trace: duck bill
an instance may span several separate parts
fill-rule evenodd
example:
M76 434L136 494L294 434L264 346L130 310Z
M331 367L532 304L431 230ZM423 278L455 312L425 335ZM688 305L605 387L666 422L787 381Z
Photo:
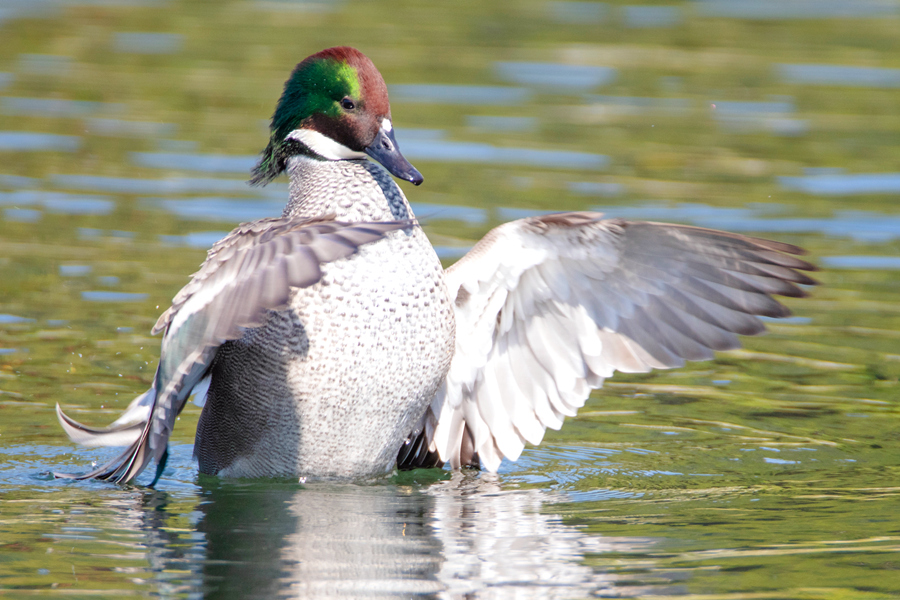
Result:
M374 140L364 151L368 155L382 165L393 175L399 178L410 182L418 186L423 182L423 177L415 167L401 154L392 129L381 127Z

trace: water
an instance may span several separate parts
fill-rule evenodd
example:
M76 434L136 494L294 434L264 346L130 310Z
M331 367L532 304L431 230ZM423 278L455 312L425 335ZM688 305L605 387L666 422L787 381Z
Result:
M535 130L537 128L538 120L532 117L515 117L491 116L469 115L466 120L468 126L472 129L480 131L519 131L526 132Z
M434 84L393 84L388 86L390 95L394 102L475 105L507 105L524 103L532 96L528 89L517 87Z
M778 179L785 188L820 196L839 196L881 194L900 194L900 173L872 173L838 174L826 173L797 177L784 176Z
M273 216L279 215L285 203L274 200L256 200L210 197L205 198L176 199L158 198L143 198L140 202L142 206L152 207L157 206L183 219L219 222L224 220L238 223Z
M846 269L879 269L900 270L900 257L896 256L830 256L822 258L823 263L831 268Z
M156 137L168 135L174 135L177 131L177 125L170 123L159 123L140 121L133 121L109 118L91 118L85 120L86 130L94 135L99 135L126 137L136 136L143 137Z
M0 430L0 595L49 596L504 598L878 599L900 597L900 468L900 263L896 57L899 4L892 0L701 1L659 5L587 2L420 4L235 1L217 11L193 2L27 0L0 5ZM614 376L564 428L494 475L472 471L403 473L369 483L304 485L293 481L232 481L200 476L190 455L199 409L189 404L175 426L170 462L156 489L55 480L47 472L75 472L113 456L114 450L75 448L62 434L54 414L57 401L77 419L99 426L111 422L153 379L160 344L148 331L213 244L239 221L280 214L288 190L284 178L262 189L244 183L268 136L263 128L292 66L307 54L336 43L354 44L371 56L387 78L399 145L426 177L421 188L401 183L441 257L450 264L501 221L561 210L600 210L609 216L715 227L802 245L821 268L809 298L788 300L794 318L768 321L769 335L744 340L744 348L674 371Z
M617 74L616 69L608 67L574 65L549 63L513 62L505 62L501 61L494 64L497 75L501 80L547 90L556 93L568 93L588 91L611 82L615 79Z
M607 16L609 12L609 6L604 3L596 2L564 1L553 1L548 3L548 14L558 22L572 24L598 23L604 20Z
M734 133L752 133L765 132L785 136L798 136L807 134L809 130L809 121L802 119L796 119L791 116L795 111L793 98L772 101L756 102L728 101L724 102L718 101L710 103L713 108L713 116L725 130Z
M19 55L18 66L18 71L34 75L51 76L61 76L66 75L70 72L71 64L71 58L67 56L63 56L47 54L34 54L28 53ZM26 12L23 16L27 16Z
M855 87L890 88L900 88L900 69L892 69L872 67L860 67L840 65L816 64L782 64L777 67L780 77L788 82L798 84Z
M160 179L117 177L106 177L90 175L66 175L60 174L49 177L51 185L65 189L97 191L125 194L185 194L218 192L245 195L258 195L266 193L271 188L256 189L247 187L246 180L239 179L184 177ZM272 189L286 192L286 187L271 183Z
M657 113L683 115L689 112L691 105L690 100L682 98L627 97L619 96L586 95L585 99L588 103L613 114L630 115L646 113Z
M624 22L626 27L633 28L673 27L681 23L682 19L682 11L680 7L670 6L636 6L623 6L624 14Z
M138 166L159 169L186 171L197 171L211 173L242 173L249 172L258 161L257 156L236 156L163 152L132 152L131 157L132 162Z
M66 277L79 277L88 275L93 271L93 267L89 265L59 265L59 275Z
M29 97L5 97L0 99L0 112L9 115L17 116L60 117L81 117L98 113L114 113L119 112L125 107L120 104L111 104L87 101L39 98Z
M582 170L597 170L605 168L609 162L609 158L604 155L581 152L508 147L500 147L485 143L446 141L419 141L413 140L402 145L404 155L411 160L417 159L430 162L469 163L497 165L515 165Z
M81 145L81 139L77 136L42 133L10 131L0 131L0 151L10 152L33 151L62 151L75 152Z
M82 291L81 296L82 300L89 302L137 302L145 300L148 295L144 293L134 293L106 291Z
M794 0L787 2L776 0L695 0L694 4L701 15L757 20L804 19L865 19L880 16L900 16L900 5L894 0L857 0L851 4L838 0Z
M148 33L124 32L115 34L113 45L116 51L126 53L155 55L156 54L170 54L178 52L182 49L184 39L182 35L165 33Z

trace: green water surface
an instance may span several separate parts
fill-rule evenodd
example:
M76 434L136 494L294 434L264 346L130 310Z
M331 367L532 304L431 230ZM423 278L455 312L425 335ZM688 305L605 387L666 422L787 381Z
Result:
M824 0L667 2L663 5L577 2L385 2L5 0L0 12L0 596L231 598L320 597L550 598L875 599L900 597L900 137L900 4L867 0L842 5ZM172 439L172 459L156 489L52 479L51 471L81 471L115 451L77 448L62 434L53 409L57 402L81 422L105 425L151 383L160 344L148 331L216 239L242 220L278 214L287 194L284 178L260 192L243 186L249 167L197 167L196 157L253 157L267 143L266 123L292 65L309 54L332 45L354 45L373 58L391 88L398 142L426 178L421 188L401 184L448 263L499 222L544 210L598 209L620 216L717 227L802 245L821 268L809 298L786 300L796 317L769 324L769 335L746 339L744 348L675 371L616 376L592 396L578 416L498 473L413 472L366 484L302 484L290 481L231 481L198 475L190 453L199 408L185 408ZM805 81L783 64L858 67L826 81ZM464 100L422 92L425 85L489 86ZM68 136L12 138L11 132ZM497 148L517 151L494 161ZM526 154L525 150L582 154Z

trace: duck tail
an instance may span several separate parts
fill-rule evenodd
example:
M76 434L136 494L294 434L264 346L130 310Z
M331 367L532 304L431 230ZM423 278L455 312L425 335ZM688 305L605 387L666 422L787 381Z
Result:
M56 405L57 416L62 427L71 441L87 447L104 447L129 446L139 437L144 425L149 421L152 407L156 394L156 388L152 387L146 392L135 398L122 415L109 426L101 428L90 427L76 421L64 413L59 404Z
M144 469L153 456L148 443L152 411L156 400L157 391L154 385L146 392L135 398L121 417L107 427L101 428L90 427L76 421L64 413L58 403L56 408L59 421L69 438L74 442L87 447L114 446L128 446L124 452L108 463L90 472L82 474L54 473L54 477L79 480L92 479L110 480L117 482L128 482Z

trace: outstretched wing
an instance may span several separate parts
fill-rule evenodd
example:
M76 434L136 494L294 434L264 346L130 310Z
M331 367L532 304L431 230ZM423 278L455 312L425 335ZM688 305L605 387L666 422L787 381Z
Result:
M712 359L714 351L739 347L738 335L756 335L765 329L757 316L786 317L790 311L771 296L805 296L799 285L816 283L801 271L815 270L814 266L793 256L803 252L796 246L696 227L602 219L599 213L580 212L521 219L495 228L445 274L454 303L457 327L455 354L446 380L421 424L430 448L454 466L480 461L495 471L504 455L515 461L527 442L539 444L547 427L558 429L566 416L574 416L590 393L615 371L638 372L682 366L686 360Z
M132 417L118 420L119 426L96 430L79 424L58 410L63 427L75 441L89 445L110 445L124 441L130 444L124 453L109 463L78 478L95 478L126 482L135 478L153 458L162 464L171 431L192 390L206 375L218 347L225 341L240 338L243 329L262 325L267 311L287 307L291 288L309 287L321 279L321 265L352 255L363 245L381 239L390 232L413 226L411 220L368 223L342 223L328 217L323 219L270 218L243 224L213 246L200 269L174 299L171 307L159 319L152 333L164 332L160 361L152 388L128 407Z

